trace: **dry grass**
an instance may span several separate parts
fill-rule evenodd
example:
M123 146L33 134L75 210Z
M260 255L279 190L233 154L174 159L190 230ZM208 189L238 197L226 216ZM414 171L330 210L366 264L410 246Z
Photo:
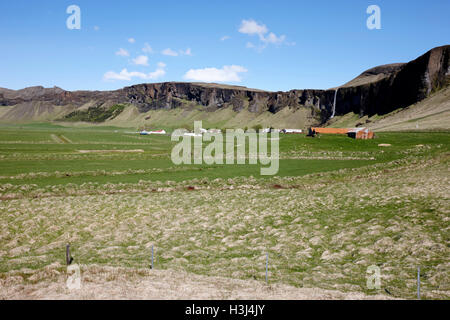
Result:
M390 299L384 295L369 296L356 292L343 293L338 291L317 289L299 288L281 284L266 284L252 280L247 281L220 277L209 277L191 274L182 271L117 268L98 266L81 266L81 276L82 280L80 289L68 289L66 285L67 276L63 268L56 263L39 270L26 273L28 281L24 279L23 273L10 272L5 279L0 279L0 299L94 299L98 300L111 299L116 299L187 300L217 300L221 299L236 300L282 300L286 299L295 300L326 300L337 299L341 300L382 299Z
M0 202L0 276L11 297L35 297L26 293L37 289L36 298L81 297L138 297L144 289L145 297L155 297L150 285L155 274L161 283L173 283L173 290L156 294L166 298L181 298L189 296L200 298L297 298L317 297L330 298L363 297L367 294L383 294L387 288L393 297L413 298L415 294L416 267L420 265L423 271L422 289L425 298L449 298L450 219L448 154L432 159L408 159L356 169L349 169L300 177L273 178L265 181L251 178L221 179L196 179L180 182L155 182L143 181L137 184L93 184L54 186L44 189L31 185L2 185L1 193L4 200ZM87 266L87 277L93 265L142 269L149 266L151 245L156 247L155 263L158 270L171 270L125 281L110 286L99 280L86 292L72 295L62 292L55 295L46 289L46 277L34 276L56 261L63 264L65 243L71 243L75 262ZM375 264L381 268L382 291L371 291L366 288L366 269ZM275 286L274 293L263 291L266 251L270 257L269 279ZM23 279L37 283L28 287L14 284L14 276L28 274ZM213 283L236 283L236 289L224 290ZM303 290L316 288L345 292L328 295L326 291ZM61 288L61 277L53 289ZM213 277L226 277L222 282ZM79 295L92 291L94 295ZM186 287L179 284L187 280ZM101 293L106 288L112 292Z

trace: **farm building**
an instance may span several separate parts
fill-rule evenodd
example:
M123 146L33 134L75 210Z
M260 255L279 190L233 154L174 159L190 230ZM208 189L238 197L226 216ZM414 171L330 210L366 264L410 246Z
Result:
M222 133L222 130L220 129L208 129L207 132L210 133L218 134Z
M144 130L140 132L140 135L149 135L154 134L165 135L166 133L166 131L165 130L149 131Z
M202 133L189 132L186 132L182 135L186 136L193 137L203 137Z
M356 129L352 129L348 131L348 136L355 139L373 139L374 137L374 132L366 128L358 128Z
M280 132L287 134L301 134L303 131L300 129L284 129Z
M373 139L374 137L374 132L366 128L318 128L314 127L309 129L310 133L321 134L345 134L352 138L357 139Z
M344 128L322 128L314 127L310 130L317 132L315 133L324 134L346 134L352 129Z

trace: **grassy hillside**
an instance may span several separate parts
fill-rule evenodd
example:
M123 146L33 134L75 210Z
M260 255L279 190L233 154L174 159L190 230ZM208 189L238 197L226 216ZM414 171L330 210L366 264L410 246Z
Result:
M65 121L80 121L98 123L103 122L109 119L111 120L115 118L122 113L126 106L117 104L109 108L95 107L90 107L86 110L77 110L72 112L65 116L62 120Z
M235 111L230 107L212 111L205 110L205 107L200 106L185 108L179 108L168 110L163 109L157 110L151 110L145 113L139 113L136 107L130 106L115 119L107 122L108 125L112 125L126 127L135 126L155 128L167 128L171 129L187 127L191 129L194 121L202 120L205 128L211 127L216 128L250 128L259 124L264 127L285 128L300 128L305 129L312 125L318 124L318 118L312 114L310 108L304 108L296 109L286 108L275 114L269 112L257 113L248 112L248 106L239 112Z

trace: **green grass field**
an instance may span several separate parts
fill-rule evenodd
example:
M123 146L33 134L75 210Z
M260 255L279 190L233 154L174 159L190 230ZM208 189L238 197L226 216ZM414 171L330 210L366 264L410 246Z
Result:
M423 294L425 298L450 298L449 260L450 254L450 229L449 176L450 132L377 133L375 140L353 140L345 136L325 135L315 139L300 135L280 135L280 171L275 177L259 176L260 165L174 165L169 157L173 144L168 136L139 136L134 128L128 129L103 126L82 128L44 124L0 125L0 279L5 279L13 272L20 275L25 283L33 282L28 270L39 270L52 263L64 264L65 243L71 243L75 262L85 265L95 264L122 267L145 268L149 265L149 247L157 247L156 264L158 269L182 270L197 274L264 281L265 255L270 255L270 281L299 287L335 289L345 292L363 292L367 294L385 294L385 288L396 298L415 298L415 268L420 265L423 271ZM371 265L380 266L382 276L382 290L369 290L366 286L366 269ZM378 147L381 143L391 147Z
M77 128L46 124L32 124L20 126L0 126L0 178L2 183L48 185L74 183L96 182L100 183L115 182L133 183L141 180L178 181L196 178L227 178L253 176L258 177L260 165L212 165L193 165L176 167L170 160L170 154L173 144L168 136L139 136L134 129L103 127ZM366 141L356 141L343 136L323 135L318 139L307 138L303 135L284 135L280 142L280 168L278 176L300 176L312 173L359 167L403 158L406 152L418 144L426 144L434 149L440 145L449 145L449 133L410 133L406 134L380 133L378 139ZM107 151L104 153L80 153L80 150ZM392 144L392 147L383 149L377 146L381 143ZM143 150L144 152L121 153L120 150ZM106 152L113 150L117 152Z

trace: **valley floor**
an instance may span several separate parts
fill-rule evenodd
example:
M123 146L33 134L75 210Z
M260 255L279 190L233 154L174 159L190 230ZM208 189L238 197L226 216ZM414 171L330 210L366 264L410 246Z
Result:
M415 294L417 265L422 267L422 293L425 298L449 298L450 217L448 155L440 158L401 163L384 164L383 169L363 168L299 178L282 178L266 181L239 179L189 182L157 187L150 184L110 186L106 189L83 186L66 190L72 196L58 196L59 190L40 198L19 198L0 202L2 215L0 260L2 287L12 291L16 297L27 297L27 292L43 286L35 297L63 297L64 293L54 295L45 284L48 279L30 270L46 270L46 266L63 260L65 244L71 243L75 262L89 266L100 264L105 266L143 268L150 264L151 245L156 247L155 264L162 269L171 269L207 276L221 276L231 279L255 279L264 284L266 252L270 258L269 276L271 283L289 285L285 291L268 292L255 288L246 293L246 298L270 297L277 298L327 297L344 298L355 294L385 294L385 288L392 298L413 298ZM238 297L238 291L223 292L216 285L209 292L206 277L202 285L189 294L199 297L211 296ZM368 266L380 266L382 286L380 290L369 290L366 285ZM304 287L343 291L343 295L304 291ZM123 290L131 297L139 292L131 282L125 281ZM24 290L8 286L15 278L26 282ZM114 289L115 284L104 284L112 290L110 297L121 297L120 289ZM184 280L173 284L186 291ZM147 297L153 297L151 287L146 292ZM93 289L93 297L103 297ZM166 297L184 297L167 293ZM143 286L151 282L144 277ZM167 276L163 271L161 284Z
M84 298L239 299L340 299L389 298L412 299L416 297L417 266L421 267L421 286L423 299L450 299L450 214L449 135L444 133L384 134L374 141L358 141L343 137L323 137L315 140L300 136L285 136L281 141L282 157L291 158L282 163L286 175L268 178L254 177L245 167L230 166L222 171L218 168L176 168L166 160L151 162L153 153L167 152L163 147L165 137L136 140L133 135L128 141L130 149L143 148L144 153L80 154L75 150L122 149L127 142L116 141L115 147L100 134L91 137L91 144L76 145L77 141L86 137L67 131L49 131L59 138L52 141L49 133L42 133L43 142L7 143L18 136L4 134L0 157L0 297L6 299ZM65 265L65 246L70 244L74 263L81 265L82 291L68 292L64 285L67 275ZM371 289L367 287L368 267L380 269L381 289ZM269 289L265 284L266 254L269 254ZM339 161L323 159L342 159L344 166L328 168ZM155 270L149 270L153 246ZM25 135L19 138L38 139L40 134ZM379 143L392 143L392 147L378 147ZM108 137L118 139L122 136L113 132ZM137 140L142 144L137 147L130 142Z

